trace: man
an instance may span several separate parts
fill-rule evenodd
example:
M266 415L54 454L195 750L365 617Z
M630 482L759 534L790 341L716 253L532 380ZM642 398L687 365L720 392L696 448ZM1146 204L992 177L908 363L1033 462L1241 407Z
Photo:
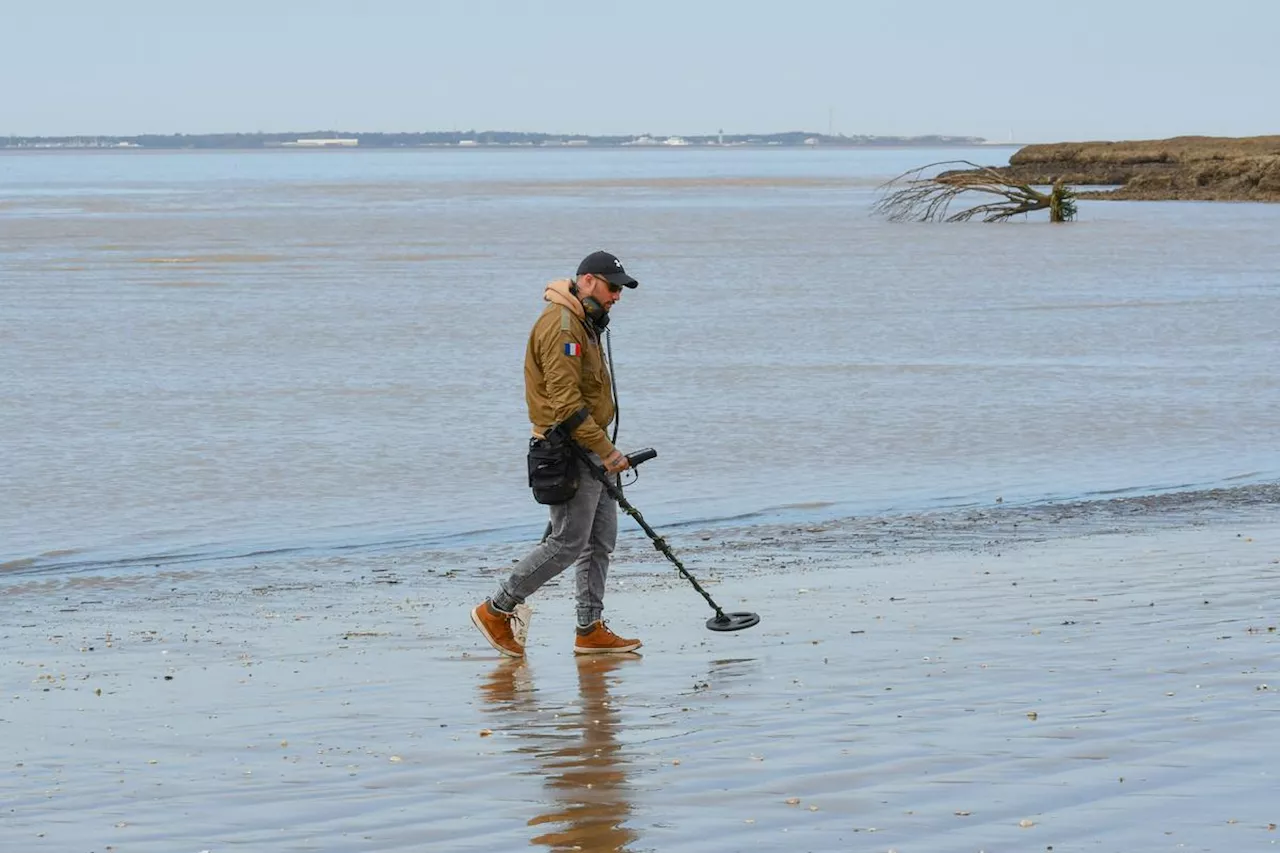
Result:
M639 282L626 273L620 261L609 252L597 251L582 259L574 279L555 281L547 286L543 298L549 303L533 326L528 343L524 368L527 406L535 440L542 440L553 426L566 424L575 443L587 450L591 460L613 475L629 467L627 459L611 442L605 432L616 411L609 374L601 346L601 334L610 311L621 298L624 287L635 288ZM604 624L602 600L609 561L617 535L617 504L579 460L579 465L578 490L568 502L550 506L551 533L515 567L493 596L472 609L471 620L489 643L503 655L519 658L524 656L523 637L517 636L516 608L539 588L573 564L576 578L577 627L574 648L575 654L631 653L642 645L639 640L618 637Z

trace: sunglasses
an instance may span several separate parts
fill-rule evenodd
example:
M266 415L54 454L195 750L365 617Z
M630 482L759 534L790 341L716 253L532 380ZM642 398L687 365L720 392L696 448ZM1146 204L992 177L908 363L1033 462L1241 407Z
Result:
M611 282L601 276L593 274L593 277L605 284L610 292L616 294L621 293L623 289L623 285Z

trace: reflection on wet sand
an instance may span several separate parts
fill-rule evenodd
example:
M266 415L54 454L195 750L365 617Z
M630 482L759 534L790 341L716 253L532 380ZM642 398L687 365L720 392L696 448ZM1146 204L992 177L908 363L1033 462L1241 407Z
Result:
M542 708L538 702L530 668L525 661L501 661L480 688L487 710L509 718L502 724L525 742L516 751L534 758L532 771L543 777L548 791L553 797L547 810L529 819L529 826L551 825L547 831L533 838L532 843L553 849L624 853L639 835L625 824L631 813L626 759L616 738L621 719L610 697L610 685L616 682L619 669L640 662L639 654L575 657L580 700L576 708Z

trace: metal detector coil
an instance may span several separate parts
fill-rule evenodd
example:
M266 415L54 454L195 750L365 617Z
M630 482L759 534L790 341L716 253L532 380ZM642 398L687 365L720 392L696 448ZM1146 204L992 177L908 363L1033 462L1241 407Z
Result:
M757 613L741 611L743 612L721 613L707 620L706 626L709 630L721 632L737 631L749 628L759 623L760 619Z

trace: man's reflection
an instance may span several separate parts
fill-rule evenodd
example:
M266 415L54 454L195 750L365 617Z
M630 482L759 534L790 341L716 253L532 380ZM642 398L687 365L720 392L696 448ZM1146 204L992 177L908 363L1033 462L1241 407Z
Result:
M613 705L609 688L619 680L619 670L640 660L639 654L576 656L580 701L576 711L560 708L551 726L539 725L550 714L538 706L528 665L522 661L501 661L481 690L492 711L524 717L516 723L519 736L536 742L519 750L533 755L554 799L551 810L528 821L530 826L554 825L531 841L554 850L575 850L623 853L638 837L638 833L624 825L631 814L626 759L616 738L621 716Z

